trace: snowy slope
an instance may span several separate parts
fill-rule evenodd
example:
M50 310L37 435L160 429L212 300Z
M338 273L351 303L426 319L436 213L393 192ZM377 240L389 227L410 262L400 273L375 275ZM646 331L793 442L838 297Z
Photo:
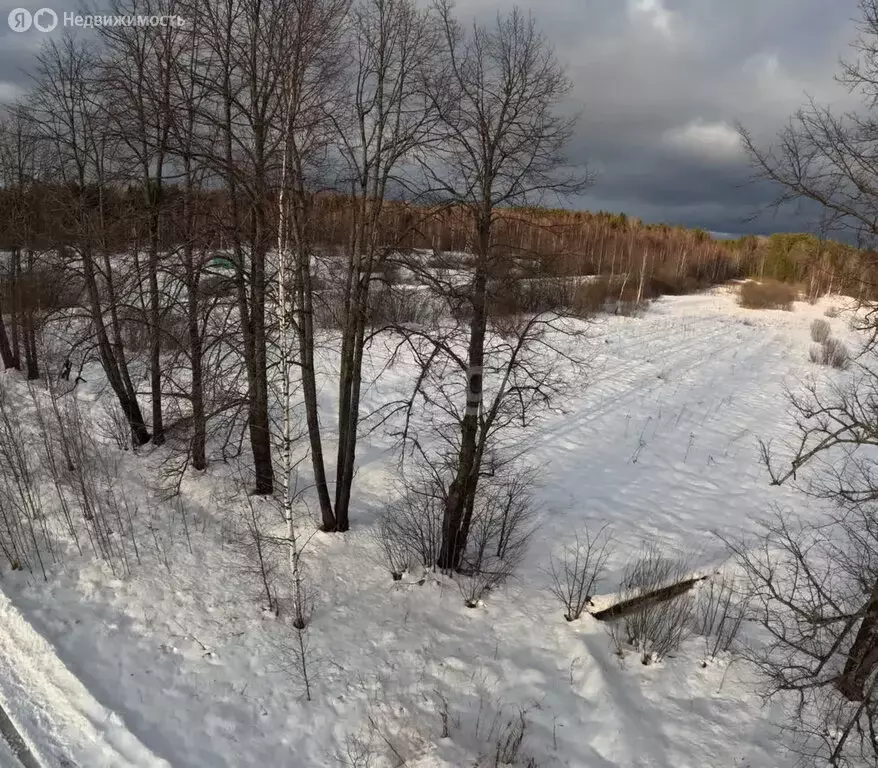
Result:
M58 658L50 644L27 622L5 596L0 595L0 704L13 720L15 726L41 765L67 767L129 766L143 768L166 768L169 764L149 751L129 732L116 714L99 704L82 684ZM0 764L15 766L19 762L0 749Z
M777 710L762 709L750 670L723 662L702 667L703 640L693 639L680 655L650 668L615 656L604 627L589 617L569 625L546 590L548 561L572 529L609 523L618 544L603 591L613 592L625 560L646 540L689 554L695 571L708 572L725 557L714 531L745 535L773 503L812 515L820 511L788 489L770 487L758 459L758 438L783 437L789 429L783 390L810 376L846 376L808 363L809 323L829 306L796 304L794 313L740 310L729 292L721 290L705 295L662 299L643 318L601 317L591 331L591 375L527 437L531 460L541 466L540 527L520 577L476 610L466 610L455 585L447 580L392 584L368 530L393 492L395 477L389 438L379 433L363 438L350 535L318 535L310 542L306 562L318 592L311 635L315 698L307 703L290 661L290 628L261 610L258 584L226 532L241 508L222 491L232 469L218 465L184 482L183 495L192 517L191 549L180 531L163 522L162 554L146 551L132 578L115 580L95 561L70 558L44 583L4 572L0 632L0 694L48 765L59 765L62 753L80 767L170 765L176 768L340 765L353 744L371 740L377 754L387 733L412 767L469 766L486 742L487 720L524 708L529 724L525 745L541 766L694 768L704 766L779 767L791 764L778 745ZM161 455L126 458L125 492L145 509L156 508L150 481ZM412 372L403 366L387 371L364 398L373 405L405 389ZM322 390L330 427L334 387L328 380ZM847 334L841 317L831 321L838 336ZM442 738L446 710L449 736Z

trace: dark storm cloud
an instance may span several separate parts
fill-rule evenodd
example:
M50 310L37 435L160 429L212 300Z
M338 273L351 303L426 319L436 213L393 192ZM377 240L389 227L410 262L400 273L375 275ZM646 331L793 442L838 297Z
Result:
M620 210L650 220L684 224L726 232L769 231L802 228L808 220L793 210L746 221L772 198L772 189L748 183L749 171L733 131L737 120L767 142L808 95L845 109L856 102L832 79L856 34L857 0L517 0L534 14L569 70L574 86L570 106L583 114L570 151L572 162L587 163L597 174L597 183L586 197L567 204L594 209ZM21 5L34 11L44 3L60 13L76 9L75 2L45 0L34 5L22 0L0 0L0 100L23 88L41 33L12 34L5 21L11 8ZM460 16L490 17L513 6L513 0L458 0Z
M622 210L649 220L684 224L725 232L774 231L806 227L810 219L791 209L749 220L773 198L773 189L749 183L750 172L733 129L738 120L763 141L769 141L808 95L845 109L856 102L834 79L840 57L851 54L849 45L856 35L857 0L534 0L518 0L532 11L568 67L574 84L572 101L583 115L569 155L574 162L587 162L597 174L597 184L578 204L593 209ZM509 0L460 0L459 8L487 16L500 5L505 11L514 4Z

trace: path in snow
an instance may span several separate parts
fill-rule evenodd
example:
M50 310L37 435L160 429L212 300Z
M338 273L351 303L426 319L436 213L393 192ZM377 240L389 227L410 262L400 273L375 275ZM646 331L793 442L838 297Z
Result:
M41 768L32 751L3 707L0 707L0 735L2 739L0 743L0 758L11 766L16 759L25 768Z
M82 684L58 658L53 647L26 621L5 595L0 594L0 709L8 713L8 725L3 725L4 716L0 716L0 731L13 743L12 748L26 768L171 768L167 762L156 757L131 734L117 715L99 704ZM7 733L7 728L14 732L20 747ZM0 748L0 761L5 752Z

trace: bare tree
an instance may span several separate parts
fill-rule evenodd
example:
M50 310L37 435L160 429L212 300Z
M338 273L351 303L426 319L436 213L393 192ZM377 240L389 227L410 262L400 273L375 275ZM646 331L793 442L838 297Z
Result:
M799 707L795 728L803 738L798 747L809 755L840 766L876 761L876 684L878 669L878 572L875 567L874 508L878 487L874 481L878 374L875 364L878 313L873 301L874 265L866 257L855 263L847 282L858 286L864 310L856 321L865 339L853 376L835 383L812 382L789 396L796 427L795 439L782 450L764 442L762 452L774 484L792 483L805 493L832 501L837 511L816 524L803 524L779 514L765 523L762 540L755 549L743 542L730 543L750 581L758 609L756 616L769 633L770 643L760 662L774 691L795 691ZM878 198L874 186L874 141L878 135L873 114L878 98L878 1L861 0L862 18L855 59L844 64L841 80L862 96L867 112L841 115L812 101L792 118L774 147L762 148L743 127L740 132L759 177L775 183L780 189L776 204L806 200L817 204L824 228L855 236L862 244L873 245L878 231Z
M199 123L217 127L217 134L209 130L201 132L200 152L222 180L229 200L225 220L231 251L248 389L248 426L255 471L255 491L261 495L272 494L274 481L272 464L267 363L266 290L268 283L265 259L275 239L272 229L272 180L277 171L279 131L273 130L279 124L282 83L286 68L285 56L295 18L289 0L220 0L216 2L187 4L186 16L201 28L204 54L199 60L198 82L208 91Z
M291 0L293 25L290 31L290 45L284 62L286 106L283 135L287 136L285 156L288 179L289 217L289 240L295 256L293 275L293 321L298 341L298 357L314 480L324 531L336 531L338 526L328 489L320 424L316 377L314 300L318 234L315 229L316 218L314 214L315 195L328 166L328 153L335 139L329 114L336 104L343 64L340 42L350 0Z
M143 215L147 230L147 274L148 310L145 317L150 336L149 351L150 387L152 413L152 442L160 446L165 440L162 407L161 327L162 303L159 288L161 237L160 222L162 216L173 120L172 97L177 56L180 52L179 40L186 38L187 33L172 23L164 26L100 26L99 30L102 47L100 82L105 89L109 128L118 134L127 157L131 158L141 190ZM111 9L116 15L175 16L177 4L174 0L114 0Z
M177 244L176 261L181 266L180 275L185 295L186 341L190 374L189 399L191 403L192 425L189 448L193 469L204 470L207 464L206 448L209 406L205 382L205 358L209 355L211 343L209 329L213 310L222 300L222 290L209 297L203 289L206 269L210 262L211 247L215 247L215 238L205 236L208 228L203 202L205 181L209 176L209 168L200 155L201 143L205 137L201 119L209 93L200 81L199 74L205 67L201 59L207 55L201 42L198 25L192 24L180 44L182 49L174 59L170 91L171 112L170 137L171 148L181 179L179 214L182 242ZM215 129L207 128L207 139L215 134Z
M878 102L878 1L860 0L861 17L859 38L854 42L855 57L843 63L839 80L851 90L861 96L867 111L840 114L812 100L794 115L773 146L763 147L743 125L738 129L758 177L775 183L780 190L775 206L806 200L812 201L821 215L821 228L855 238L866 246L873 244L878 231L878 192L874 185L874 143L878 134L878 128L872 112ZM873 266L865 259L852 267L861 281L869 282Z
M483 409L482 396L486 367L486 339L488 327L490 286L509 265L508 255L499 250L494 231L501 207L535 201L550 193L565 194L581 190L585 184L581 176L564 173L564 148L576 120L558 115L558 105L570 88L568 79L533 19L516 10L498 20L492 28L474 25L468 34L453 18L450 0L439 0L434 8L442 28L444 67L427 84L432 107L437 111L441 136L435 155L423 161L421 169L438 198L462 206L467 213L472 247L469 284L453 291L469 324L464 352L453 354L466 381L465 402L446 501L443 542L438 565L451 571L459 567L466 547L487 439L506 401L499 395L488 409ZM510 345L512 358L527 349L535 331L546 318L536 318L519 323L517 337ZM448 347L446 340L436 340L435 348ZM500 380L499 390L504 393L508 382Z
M876 687L876 621L878 617L878 597L874 588L878 577L878 526L873 503L852 505L818 521L802 521L778 512L763 523L759 541L727 541L743 572L749 604L747 615L765 631L765 642L746 645L741 652L761 671L768 695L785 694L796 708L788 726L794 737L793 748L810 759L835 766L872 765L878 758L878 691Z
M38 221L37 213L34 209L35 185L39 182L40 148L24 104L16 104L8 110L8 117L0 126L0 181L6 190L10 205L9 235L14 238L8 264L3 265L3 292L8 294L8 308L10 312L11 347L5 324L0 318L0 351L5 367L20 367L23 352L27 377L32 380L39 377L39 366L37 356L37 316L41 294L38 276L35 269Z
M149 442L150 434L145 425L129 370L122 337L119 312L123 302L108 238L107 195L112 169L112 157L118 145L107 129L104 110L95 86L96 62L93 50L86 44L66 35L59 41L49 40L37 57L37 67L27 113L39 138L56 161L53 165L59 183L54 190L68 226L66 249L74 256L75 265L80 268L87 293L87 306L101 362L109 382L128 420L137 446Z
M353 224L342 276L342 343L339 382L339 418L334 515L338 532L349 528L349 508L355 461L365 336L369 319L370 293L378 271L407 232L388 233L380 227L388 192L406 189L405 168L416 152L423 151L434 138L436 115L424 93L424 84L433 69L438 43L437 31L430 15L417 9L411 0L361 0L353 9L347 45L354 62L350 74L351 87L342 99L343 114L331 113L338 132L338 142L344 162L344 182L350 187L353 204Z

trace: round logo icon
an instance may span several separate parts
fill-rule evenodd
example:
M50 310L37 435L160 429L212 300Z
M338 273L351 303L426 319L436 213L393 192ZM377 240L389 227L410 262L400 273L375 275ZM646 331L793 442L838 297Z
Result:
M31 28L33 21L33 17L29 10L22 8L15 8L9 12L8 19L8 24L11 30L15 32L26 32Z
M36 29L41 32L50 32L55 29L58 23L58 17L56 12L49 8L42 8L33 15L33 24Z

